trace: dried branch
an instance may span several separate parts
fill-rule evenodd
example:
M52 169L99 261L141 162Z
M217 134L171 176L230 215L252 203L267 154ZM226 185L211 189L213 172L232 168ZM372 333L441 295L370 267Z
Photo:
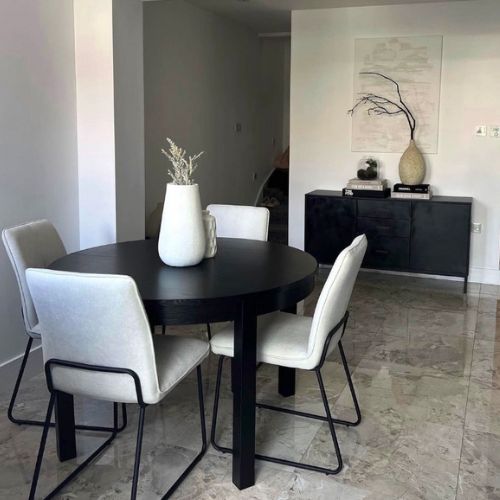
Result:
M375 72L361 72L360 75L367 75L378 76L394 84L401 104L410 116L413 122L412 131L414 131L416 126L416 121L411 111L404 101L401 92L399 83L391 78L381 73Z
M383 115L387 115L391 116L404 114L409 126L411 138L413 141L416 127L416 121L414 115L404 101L402 97L399 84L394 80L380 73L372 72L361 72L360 75L365 75L378 76L386 80L391 82L395 85L399 100L399 103L382 96L377 95L372 93L362 94L355 105L347 112L352 116L358 107L368 104L374 105L367 110L369 115L374 114L378 116ZM396 109L393 110L387 109L390 105Z
M201 152L193 156L189 156L188 159L185 158L186 154L186 150L177 146L170 138L166 138L170 146L169 150L162 149L161 151L168 159L174 168L168 170L168 175L172 178L173 184L182 185L189 185L193 184L193 174L197 167L197 160L202 156L203 152Z

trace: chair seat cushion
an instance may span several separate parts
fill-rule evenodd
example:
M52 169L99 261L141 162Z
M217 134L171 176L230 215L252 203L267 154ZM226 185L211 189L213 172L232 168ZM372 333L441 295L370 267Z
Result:
M161 394L160 400L170 391L197 366L208 356L210 348L208 342L193 338L183 336L161 335L153 335L153 339L157 369L159 386Z
M275 312L258 317L257 348L257 361L286 367L310 369L314 368L309 359L308 344L312 321L312 318L281 312ZM234 353L234 326L231 324L212 337L211 347L214 354L233 357Z

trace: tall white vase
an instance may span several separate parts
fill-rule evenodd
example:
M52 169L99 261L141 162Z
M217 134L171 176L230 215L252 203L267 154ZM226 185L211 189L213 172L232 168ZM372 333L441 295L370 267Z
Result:
M177 185L168 183L167 186L158 246L160 258L165 264L176 267L184 267L197 265L203 260L206 246L206 240L198 185Z

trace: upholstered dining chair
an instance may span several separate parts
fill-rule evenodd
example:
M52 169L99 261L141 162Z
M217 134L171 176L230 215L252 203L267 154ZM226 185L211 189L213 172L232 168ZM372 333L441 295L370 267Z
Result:
M271 313L258 318L257 347L257 361L285 367L315 371L326 416L318 415L257 403L258 407L325 421L328 423L337 459L337 466L333 468L321 467L263 455L255 455L260 459L304 469L330 474L337 474L343 467L342 457L335 430L335 424L355 426L361 422L361 414L341 340L345 332L348 319L348 308L352 292L367 246L366 235L360 235L338 255L319 297L313 318L304 317L282 312ZM332 417L324 386L321 370L326 358L338 347L357 416L355 421L340 420ZM233 327L228 327L213 336L211 343L212 352L220 356L218 366L211 433L211 441L214 447L220 451L232 453L231 449L217 445L215 438L221 379L224 359L233 356Z
M37 269L29 269L26 275L42 330L42 346L47 384L51 395L31 487L30 498L34 500L55 399L58 392L113 402L115 430L117 425L117 402L139 404L139 416L135 460L130 498L136 499L146 407L159 402L196 367L197 375L202 444L200 452L168 491L164 497L171 495L204 454L206 447L206 438L201 369L200 364L209 354L209 342L191 338L153 335L135 282L129 276L84 274ZM114 429L111 436L49 494L50 498L63 488L113 441L117 433Z
M25 275L26 269L30 267L45 268L54 261L66 255L66 249L55 227L48 220L38 220L4 229L2 233L2 239L16 277L21 298L22 314L26 333L28 337L26 348L10 401L8 409L8 417L11 422L20 425L43 425L44 421L22 419L14 416L14 409L17 397L31 349L34 340L41 338L41 331L36 311L27 284ZM79 429L102 431L109 431L110 429L106 427L87 426L79 425ZM123 429L126 425L126 408L123 404L123 423L119 430Z
M268 209L263 207L216 204L207 205L207 210L216 218L216 231L218 237L259 240L267 242L268 236L270 214Z
M217 237L228 238L257 240L262 241L267 241L268 237L270 212L267 208L262 207L216 204L209 204L206 209L216 218L216 231ZM207 329L208 339L211 340L211 331L210 324L207 323Z

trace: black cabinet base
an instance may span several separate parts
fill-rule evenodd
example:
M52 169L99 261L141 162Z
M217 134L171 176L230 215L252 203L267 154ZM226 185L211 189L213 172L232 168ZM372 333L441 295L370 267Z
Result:
M313 255L320 264L332 264L342 249L349 245L355 235L366 234L368 241L368 247L363 264L364 268L413 273L462 277L464 281L463 293L467 292L469 261L472 198L435 196L430 200L415 200L358 198L345 198L340 191L317 190L305 195L305 250Z

